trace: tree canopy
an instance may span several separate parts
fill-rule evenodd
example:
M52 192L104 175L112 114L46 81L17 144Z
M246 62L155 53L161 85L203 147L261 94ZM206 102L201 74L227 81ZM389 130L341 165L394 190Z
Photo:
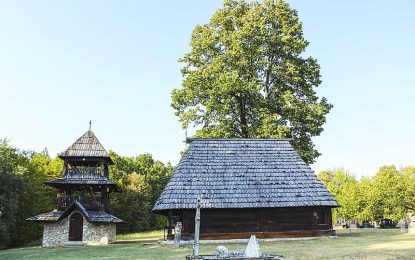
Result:
M323 171L318 174L318 178L324 183L326 187L336 198L341 206L341 207L334 209L332 213L333 219L335 219L340 216L348 220L355 218L357 213L359 210L357 201L358 193L357 182L354 176L342 168L324 171Z
M113 181L120 187L121 192L111 194L111 207L112 213L128 223L121 225L117 227L119 233L125 233L152 230L158 228L162 228L165 224L165 218L154 214L151 211L157 199L160 195L172 174L173 168L169 162L166 166L161 162L156 160L149 154L144 154L137 156L122 156L112 151L111 150L110 155L114 162L114 166L111 167L110 176Z
M10 146L7 141L3 140L0 144L0 211L2 211L0 218L0 248L4 247L24 245L29 242L41 238L42 226L27 222L25 219L30 216L52 210L56 195L56 191L42 183L46 180L57 177L60 173L62 169L62 163L60 159L52 160L45 149L42 153L23 151Z
M312 163L319 154L314 148L311 138L321 134L326 115L332 107L325 98L318 98L314 89L320 85L320 67L314 58L305 56L304 52L309 43L303 37L302 25L295 10L282 0L264 0L263 3L231 0L226 0L223 7L214 14L209 23L196 26L191 37L191 49L180 61L184 63L182 88L173 90L172 95L172 106L185 129L191 124L199 128L196 133L197 137L292 138L294 146L307 163Z
M378 172L372 177L364 177L359 181L352 175L342 168L323 171L318 174L318 178L324 183L327 188L336 198L342 206L333 210L333 218L342 217L348 220L356 219L362 221L380 221L385 218L398 222L401 218L406 218L409 212L415 212L414 199L415 168L410 166L399 169L392 165L388 165L379 168Z
M19 191L22 187L22 181L19 172L18 165L24 162L24 158L17 153L16 149L8 146L6 140L0 140L0 216L0 248L11 243L12 237L16 227L16 214L18 210Z

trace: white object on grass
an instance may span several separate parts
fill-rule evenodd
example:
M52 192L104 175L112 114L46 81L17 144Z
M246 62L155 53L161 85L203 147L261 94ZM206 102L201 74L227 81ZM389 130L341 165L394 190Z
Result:
M245 257L259 257L260 255L260 249L259 244L257 240L255 235L251 235L250 239L249 240L248 244L245 251Z

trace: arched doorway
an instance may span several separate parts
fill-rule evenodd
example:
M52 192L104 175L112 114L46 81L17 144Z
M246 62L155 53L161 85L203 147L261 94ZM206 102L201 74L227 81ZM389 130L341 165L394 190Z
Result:
M70 216L69 229L69 241L82 241L83 231L83 217L80 213L76 212Z

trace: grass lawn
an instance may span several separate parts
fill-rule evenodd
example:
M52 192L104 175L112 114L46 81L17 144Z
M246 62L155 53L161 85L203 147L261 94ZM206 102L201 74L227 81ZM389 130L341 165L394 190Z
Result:
M403 259L415 259L415 236L406 233L402 233L398 230L360 229L355 229L349 234L347 230L338 231L338 238L328 238L324 237L310 240L278 241L270 242L260 242L261 251L266 252L273 252L283 256L287 259ZM0 259L183 259L185 255L191 254L192 250L191 246L177 248L165 245L147 243L151 241L155 242L164 236L162 232L152 232L123 235L117 237L121 243L108 246L99 247L59 248L49 249L37 247L4 250L0 252ZM202 244L200 247L200 254L213 254L217 245L206 245ZM239 248L245 248L246 244L226 244L225 246L232 250Z

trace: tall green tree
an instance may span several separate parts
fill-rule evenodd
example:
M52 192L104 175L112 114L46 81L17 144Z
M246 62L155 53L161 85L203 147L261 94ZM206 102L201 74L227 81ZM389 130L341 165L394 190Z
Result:
M349 174L343 168L323 171L318 174L318 178L322 181L330 192L334 195L341 205L341 208L338 208L333 211L333 217L343 217L349 220L357 218L361 221L370 220L379 222L385 218L391 219L396 222L406 217L407 213L415 211L415 167L411 166L399 169L393 165L380 167L377 173L372 177L364 177L358 182L353 175Z
M384 218L379 208L380 202L382 198L378 196L378 194L375 189L374 184L373 178L363 177L358 184L359 198L355 198L359 200L359 208L358 219L362 221L374 221Z
M111 178L121 189L121 193L115 193L111 195L111 208L113 213L128 223L119 226L117 230L121 233L144 231L151 230L164 227L165 222L164 218L151 212L156 200L159 196L170 177L173 169L170 164L165 165L159 161L153 159L150 154L143 154L135 157L123 156L111 151L110 155L114 162L110 172Z
M35 215L49 211L53 209L53 205L56 194L55 190L43 184L43 181L54 178L59 175L62 168L62 163L60 159L51 160L46 150L40 153L24 151L19 150L10 146L4 139L0 144L0 211L2 211L0 218L0 247L12 247L24 245L32 241L40 238L42 234L42 226L37 224L26 221L27 217Z
M408 166L402 169L404 181L406 184L405 197L405 201L404 203L407 210L412 212L415 213L415 167L413 166Z
M392 165L386 166L380 167L377 173L372 178L362 178L359 184L359 195L360 211L357 217L361 220L370 220L379 222L385 218L391 219L396 222L405 217L410 210L407 202L412 200L410 192L411 184L409 180L411 166L406 168L408 172L406 174L404 169L399 169Z
M20 174L22 169L18 166L26 163L26 158L20 154L18 150L9 146L6 140L0 140L0 248L8 247L12 244L13 236L17 227L17 220L18 204L21 190L23 186L23 181Z
M319 173L317 177L321 180L326 187L335 197L342 206L333 210L333 219L336 219L338 217L342 217L347 220L351 220L357 218L360 210L359 205L359 198L358 183L355 177L344 169L342 168L338 168L336 169L323 171Z
M52 159L49 155L46 149L40 153L34 152L27 153L28 162L21 176L24 184L20 192L20 196L18 206L17 220L19 224L17 226L15 235L13 237L14 245L23 245L27 243L41 238L42 236L43 224L26 221L26 218L32 216L51 211L54 209L57 191L57 190L44 184L44 181L57 178L61 173L63 165L62 160L58 158Z
M223 7L214 14L209 23L196 26L191 37L191 50L180 61L184 63L182 88L172 91L172 105L184 128L192 124L200 128L196 133L197 137L292 138L294 146L306 162L312 163L319 154L314 148L311 138L320 134L323 130L326 115L332 107L325 98L318 98L314 89L320 85L320 67L314 58L306 56L304 52L309 43L303 37L302 25L295 10L282 0L265 0L261 3L255 2L248 3L242 0L226 0Z
M402 218L406 217L407 210L405 202L405 198L407 187L406 179L403 172L398 169L393 165L381 167L373 178L374 183L374 187L373 191L376 197L378 202L376 206L377 214L376 213L377 219L379 221L383 218L387 218L397 222Z

